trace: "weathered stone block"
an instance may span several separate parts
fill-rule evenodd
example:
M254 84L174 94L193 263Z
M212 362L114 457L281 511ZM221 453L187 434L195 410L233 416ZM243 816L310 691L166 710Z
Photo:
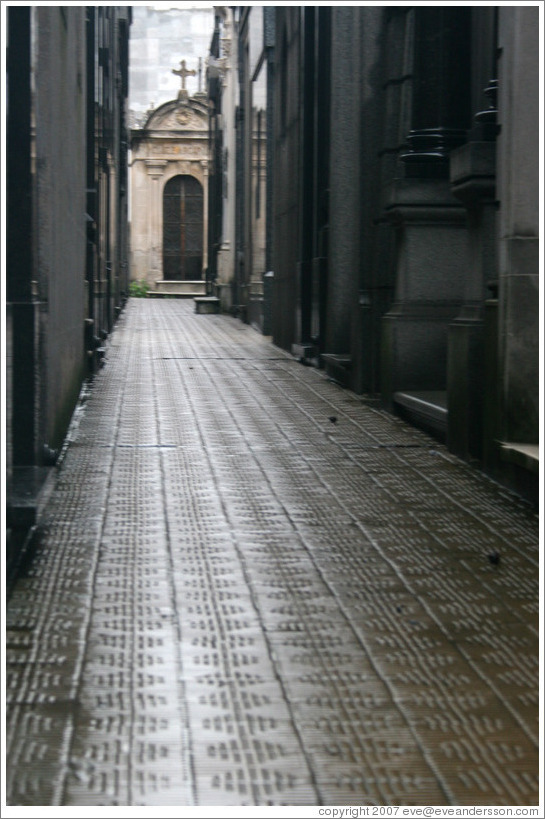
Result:
M219 313L220 301L218 297L194 297L195 307L195 312L199 314L215 314Z

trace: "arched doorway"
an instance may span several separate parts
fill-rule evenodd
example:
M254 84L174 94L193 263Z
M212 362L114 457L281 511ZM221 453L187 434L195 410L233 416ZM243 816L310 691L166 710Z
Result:
M169 180L165 186L163 196L163 279L168 280L202 280L203 250L203 188L196 178L188 175L178 175Z

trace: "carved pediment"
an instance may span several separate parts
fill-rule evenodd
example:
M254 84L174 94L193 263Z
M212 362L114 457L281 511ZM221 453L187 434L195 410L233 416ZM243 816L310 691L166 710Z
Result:
M207 124L204 118L185 108L179 110L168 114L153 122L150 126L155 130L198 130L202 130Z
M187 103L177 101L163 105L153 112L145 126L146 130L161 131L161 130L168 131L193 130L200 131L208 129L208 120L207 113L197 109L191 104L191 100Z

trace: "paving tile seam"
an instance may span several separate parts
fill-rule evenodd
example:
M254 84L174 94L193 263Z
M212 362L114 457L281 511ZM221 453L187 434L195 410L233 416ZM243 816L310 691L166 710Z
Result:
M149 360L156 361L176 361L180 360L201 362L200 361L280 361L285 361L285 357L265 357L253 356L249 357L233 356L198 356L163 356L159 357L150 357Z
M35 653L41 651L48 641L44 637L44 632L51 614L51 610L59 601L58 589L62 576L62 563L69 563L66 558L71 541L66 540L62 552L58 551L58 544L53 555L53 546L55 526L53 521L52 530L48 535L49 547L49 560L46 560L40 580L41 587L45 584L47 593L41 595L42 604L39 609L39 615L33 636ZM56 772L56 779L52 787L51 804L56 805L62 804L66 773L73 730L73 710L67 713L59 751L59 766ZM81 676L83 657L83 646L88 627L89 611L87 617L84 616L79 626L75 644L79 645L71 673L71 701L75 702ZM96 565L101 534L96 533L92 541L91 548L93 552L90 569L91 586ZM68 446L59 467L58 480L69 467L70 455ZM55 511L55 501L62 504L62 500L56 498L55 487L46 519ZM18 767L16 755L10 752L11 769L16 775ZM13 794L18 787L11 777L8 783L8 793ZM15 724L6 739L8 748L12 747ZM103 498L107 493L107 487L103 486ZM72 429L72 434L76 436L78 427ZM121 398L118 399L118 409L121 405ZM32 684L32 674L28 684ZM116 428L114 423L112 430ZM17 589L13 594L17 595Z
M501 491L508 499L520 505L520 500L507 490L505 490L485 475L474 471L470 465L465 464L454 456L446 452L444 446L424 436L424 433L419 433L419 437L423 440L423 444L398 445L400 444L387 445L379 443L375 445L379 448L391 448L395 450L405 449L426 448L432 447L437 455L447 462L464 471L465 477L471 477L474 483L478 482L481 487L487 486ZM362 404L360 409L365 409L392 423L392 417L383 412ZM308 374L304 373L307 375L306 379L292 374L298 383L304 384L316 395L316 391L309 382ZM362 435L370 434L358 422L353 419L348 411L343 408L342 412L359 427ZM419 431L408 428L413 436ZM339 405L332 400L331 404L333 408ZM315 380L319 377L318 372L312 374L316 376ZM529 512L527 504L525 504L526 511ZM400 426L401 422L397 421ZM321 397L318 392L318 397Z
M191 756L191 738L189 732L189 727L183 694L183 687L181 683L183 665L180 649L181 644L179 622L174 615L176 610L175 591L173 580L173 564L172 547L169 529L168 517L165 512L165 503L166 499L164 465L161 455L162 445L158 450L158 464L160 475L160 486L159 493L161 498L160 515L165 528L166 538L165 550L167 563L170 569L167 575L167 583L169 606L171 612L173 629L176 636L174 648L176 655L176 666L177 670L175 675L178 707L180 714L180 746L182 759L177 762L182 772L188 772L189 782L189 790L184 799L184 803L195 805L195 773L192 767ZM157 380L155 368L146 368L147 377L154 386L150 410L154 418L155 440L160 440L159 427L159 415L157 403ZM135 738L134 733L134 718L132 719L133 729L131 733L131 762L133 758ZM132 788L129 797L129 804L139 804L134 800ZM135 699L133 694L132 700L133 714L135 709ZM149 327L145 335L149 335ZM138 399L135 403L139 404Z
M453 502L462 509L465 513L470 515L482 525L486 526L489 531L493 533L495 537L499 536L502 540L506 540L505 536L480 519L469 507L463 505L455 500L434 483L420 470L408 463L398 451L404 447L394 446L390 446L393 456L406 466L418 474L422 480ZM350 417L343 409L339 409L337 404L332 401L328 401L329 411L335 411L344 415L359 431L363 436L369 436L374 438L377 446L381 446L377 438L365 429L360 422ZM319 429L319 424L309 412L307 412L301 404L294 402L294 404L305 417ZM321 394L309 384L305 381L298 380L298 384L302 384L319 399L323 401L325 400ZM535 567L539 567L539 560L535 560L529 555L520 550L516 550ZM484 484L488 483L495 487L499 486L487 476L479 474L479 480ZM429 444L430 448L435 449L440 454L443 447L434 442L430 439ZM467 472L471 468L461 462L454 461L460 468ZM278 389L288 397L287 393L279 385ZM354 463L359 466L356 460L347 452L348 457L351 457ZM368 412L378 412L372 408L368 407ZM449 462L453 462L452 456L449 456ZM294 373L293 378L298 378ZM423 442L422 447L427 446ZM343 444L338 444L341 448Z
M125 624L123 634L123 644L130 667L125 675L128 707L126 728L123 732L123 743L122 756L115 770L112 784L108 785L111 776L99 765L85 784L86 801L93 789L93 780L104 778L102 799L107 799L109 804L139 804L145 793L145 785L139 757L141 744L135 732L137 726L136 713L137 696L145 696L145 683L136 678L143 676L137 663L132 662L137 653L138 639L142 626L131 615ZM120 448L113 445L113 473L115 485L122 486L139 500L141 487L135 474L125 476L116 456ZM107 569L105 545L113 535L113 543L124 535L116 533L116 511L109 498L106 514L100 566L103 574ZM139 574L138 557L139 541L132 538L131 551L135 558L128 564L130 568L129 577L125 579L124 587L132 589L129 598L124 591L124 598L130 601L138 599L138 578ZM134 344L128 361L119 362L119 367L124 367L131 380L139 369L137 362L138 348ZM70 804L79 804L78 789L72 780L69 788ZM107 733L102 735L99 730L93 741L107 748L110 739ZM145 779L153 784L155 774L149 770L152 763L147 761L148 772ZM167 784L156 783L155 790L163 791ZM111 362L112 379L116 376L115 360ZM91 691L89 678L83 687L83 691ZM123 675L126 666L122 666L116 674ZM100 614L95 601L93 614ZM96 592L93 599L99 603L100 595ZM123 426L118 421L117 427L120 432ZM93 664L92 653L87 660ZM100 619L94 627L100 628ZM132 603L131 609L135 614L136 610ZM126 486L130 479L130 489ZM183 760L179 767L183 769Z
M485 676L483 678L499 698L502 703L507 706L510 711L519 724L527 734L531 740L532 738L531 733L523 720L521 724L520 718L517 712L510 708L509 704L505 700L497 690L493 684ZM374 543L375 546L382 555L384 559L386 559L399 577L403 583L403 578L396 568L384 555L378 544ZM424 601L413 591L407 583L404 583L410 592L415 598L419 600L420 604L427 608ZM441 623L434 615L432 611L428 611L442 631L444 631ZM354 519L356 523L367 537L369 539L373 542L365 528L360 525L358 521ZM327 487L332 495L335 495L334 489L331 485ZM344 504L339 500L339 504L341 508L344 508ZM480 676L484 676L480 672L476 669ZM268 480L268 476L264 473L265 478ZM320 476L317 475L318 479L321 480ZM274 488L272 485L271 488L274 492ZM468 660L469 665L473 664ZM447 638L448 640L448 635L445 635ZM467 657L465 657L466 661L467 661Z
M304 534L299 531L297 522L291 521L295 531L299 535L301 544L313 561L316 571L324 586L335 599L339 609L343 614L349 629L355 633L356 638L363 649L374 670L377 677L385 686L389 693L392 703L394 703L392 691L378 669L365 642L358 633L354 631L354 625L351 618L342 604L342 600L336 593L333 587L321 570L319 566L313 558ZM454 799L446 785L441 782L441 777L434 765L429 755L417 736L414 736L419 748L437 782L443 787L446 798ZM317 644L313 634L306 628L309 643L314 645L319 655L320 648ZM323 661L322 666L322 672L325 678L331 679L328 665ZM282 567L279 562L278 569L286 578L286 586L289 587L289 575L282 571ZM263 477L268 480L267 473L263 467ZM274 486L269 483L272 493L276 492ZM304 611L301 611L301 618L304 622ZM407 725L411 731L410 721L406 720ZM290 518L289 512L286 508L286 516Z
M440 540L435 533L431 533L430 529L424 525L422 521L418 520L418 518L411 510L407 510L407 513L414 518L417 523L429 533L431 534L433 538L443 546L443 548L447 548ZM379 477L371 475L371 479L374 480L377 485L381 487L381 489L395 499L395 496L389 491L387 487L383 486L381 482ZM359 468L358 464L349 452L346 453L346 458L350 460L354 463L357 468ZM499 593L497 593L493 590L490 590L494 592L499 598Z
M225 357L228 350L234 350L230 357L241 357L240 349L244 349L243 339L247 344L248 349L247 358L256 358L256 349L262 349L266 355L270 356L271 344L267 339L248 325L241 324L239 320L228 316L221 316L219 322L207 321L207 317L198 316L185 312L184 317L184 328L194 326L200 332L205 323L207 328L206 339L206 349L217 347L219 351L219 356ZM169 344L174 332L180 332L180 316L179 305L165 303L165 310L161 318L164 329L169 338L163 343L170 353L172 348ZM275 357L291 360L291 356L279 348L273 347ZM200 359L204 356L201 350L197 350L194 356ZM189 331L185 336L186 341L189 335ZM234 334L236 341L232 340ZM194 343L191 349L195 349Z
M448 642L452 642L449 633L443 626L442 622L436 616L419 593L414 590L399 570L394 562L387 557L377 541L371 535L366 528L351 512L346 510L344 502L338 499L339 507L353 517L354 522L377 551L393 570L412 596L424 607L440 629ZM511 707L509 703L497 688L492 680L484 674L476 663L463 650L459 644L455 643L457 650L473 669L487 684L503 704L509 711L530 740L538 746L539 740L537 736L515 710ZM337 497L335 487L324 482L320 475L315 471L317 479L323 482L331 497ZM268 473L265 477L268 481Z
M96 383L97 390L90 398L96 396L97 402L92 408L95 412L100 410L103 403L101 399L108 384L115 382L118 388L118 398L115 419L110 423L113 434L113 438L107 479L104 483L104 505L101 529L95 554L91 579L92 592L91 600L97 599L97 583L104 546L105 537L109 521L109 508L108 497L113 485L113 477L116 466L115 455L116 443L121 433L122 426L121 422L124 399L130 387L129 376L131 359L135 355L134 350L129 349L128 359L124 373L125 377L119 378L115 366L116 360L119 356L114 356L109 362L109 367L100 373ZM73 777L77 760L74 754L74 747L76 742L75 725L73 720L70 735L70 742L67 750L66 763L62 793L59 797L59 801L52 803L57 805L67 804L67 797L70 791L70 777ZM78 685L76 700L81 703L85 686L85 673L86 663L93 623L94 605L89 605L88 610L84 646L80 654L80 669L77 677ZM121 334L124 328L120 327Z
M182 712L183 727L187 738L187 743L182 743L184 758L184 766L189 770L191 779L191 787L189 799L189 804L193 805L197 804L196 795L196 772L194 764L193 743L193 738L185 693L185 685L182 681L184 677L184 662L182 648L182 629L179 616L173 616L177 637L177 664L179 669L178 680L179 701ZM165 471L164 457L160 454L161 478L161 486L163 501L163 511L167 535L167 551L170 570L170 581L169 585L170 601L173 614L180 611L174 579L175 573L175 562L173 552L168 507L167 477ZM154 404L155 422L159 438L161 438L161 419L158 403L158 371L153 367L154 389Z
M256 602L254 597L252 593L251 586L247 586L251 595L252 603L253 608L258 618L260 617L259 610L256 606ZM206 452L206 456L211 474L214 474L214 465L212 461L208 452ZM200 421L198 413L195 413L195 425L198 430L200 435L202 435ZM190 394L186 392L188 404L189 404L193 407ZM224 517L229 514L227 510L223 504L223 510ZM281 679L279 679L277 674L277 682L281 688L282 683ZM233 540L233 547L237 548L236 540ZM268 649L269 658L272 663L272 658L270 656L270 649ZM218 614L217 619L221 623L221 618ZM215 597L213 594L212 598L214 601ZM304 756L304 749L301 750ZM311 772L312 768L309 768L309 772ZM231 694L234 692L230 692ZM182 381L183 384L183 378ZM274 663L273 666L274 669ZM285 701L285 695L284 698Z
M448 550L448 546L445 545L431 527L427 526L422 520L418 520L419 527L422 527L429 537L444 548ZM499 589L491 588L489 585L485 585L488 593L494 596L502 603L503 599L501 591ZM469 575L475 577L474 573L462 561L461 565L463 565ZM411 517L417 520L417 515L410 510L407 510L407 514ZM517 618L522 624L527 625L525 621L518 617Z
M223 622L221 617L217 609L216 595L212 594L212 599L215 611L215 617L218 629L223 635L222 644L227 645L226 635L222 628ZM237 692L229 685L229 693L232 700L232 707L235 713L241 713L240 703L236 699ZM204 441L198 414L194 412L194 423L200 437L201 442ZM203 447L211 476L214 475L214 466L207 450ZM183 388L186 392L186 400L188 405L193 409L193 403L191 399L191 395L187 392L182 378L178 383L181 383ZM214 589L214 579L209 572L208 577L209 588ZM256 606L255 598L251 595L253 608L259 619L259 610ZM231 533L231 540L234 550L238 549L235 539ZM228 520L228 512L223 503L222 504L224 517ZM304 747L300 743L300 750L305 757ZM246 778L251 782L251 777L246 769ZM277 674L277 681L282 688L282 683ZM227 655L227 670L230 666L229 658ZM254 796L257 803L257 795L254 790ZM269 657L272 660L270 656L270 649L268 649ZM239 734L239 743L242 738ZM309 766L309 775L312 769ZM162 383L168 383L166 380ZM248 587L250 591L252 587Z
M373 667L376 675L389 691L392 703L395 702L391 688L381 674L360 634L354 629L354 625L336 593L313 558L305 539L301 536L300 542L307 552L323 585L336 600L339 609L342 613L349 630L352 631ZM406 723L420 751L435 779L441 788L449 804L455 804L454 796L435 764L433 759L414 730L408 718L404 715ZM261 463L259 457L251 451L249 455L259 464L262 474L262 478L270 487L272 494L276 496L275 489L270 481L266 470ZM329 670L325 661L322 665L323 673L329 678ZM232 412L232 419L235 425L240 428L236 416ZM279 501L285 512L287 519L291 518L283 503ZM244 555L240 553L240 562L245 563ZM313 636L311 632L307 632L311 642L313 642ZM298 526L291 521L296 533ZM282 571L282 566L279 562L277 569ZM251 580L247 578L247 583L251 586ZM256 595L256 605L259 606L258 599ZM248 571L246 567L245 573L248 577Z
M320 625L320 619L331 620L332 610L321 612L311 601L320 599L325 587L320 571L330 585L327 599L333 600L341 616L335 591L346 608L345 629L351 627L354 645L361 645L354 630L365 624L362 619L373 606L380 619L390 598L387 583L376 563L370 566L376 590L385 589L388 595L374 596L361 607L355 596L357 576L346 588L341 577L358 565L350 550L358 549L356 536L348 538L335 547L341 559L331 559L324 547L345 530L343 520L324 529L325 539L314 542L315 531L309 528L306 505L313 514L320 508L308 483L311 474L321 475L323 492L320 496L322 503L330 494L326 487L335 487L336 459L324 470L323 458L313 460L313 449L319 442L315 435L308 444L296 431L297 412L290 413L284 434L285 446L307 459L308 473L292 471L294 461L274 452L277 439L273 436L266 448L257 448L259 428L256 415L251 412L254 391L266 408L268 418L279 427L287 402L271 402L264 380L275 390L279 387L272 370L266 371L267 360L249 357L244 361L239 355L223 361L207 357L204 368L209 374L210 387L203 393L191 392L193 382L197 391L207 385L201 377L197 382L189 379L181 357L176 365L178 376L163 389L163 380L173 379L169 361L165 359L165 379L159 377L160 369L155 370L153 362L146 362L140 353L152 346L152 312L137 317L140 328L136 352L142 364L130 369L126 376L147 380L153 375L157 381L153 401L125 401L127 423L134 424L139 444L126 443L110 449L108 456L115 465L110 472L107 533L102 542L105 548L116 543L116 551L101 564L105 574L114 573L107 587L96 590L95 607L114 606L127 594L142 598L134 610L140 619L133 636L146 628L157 601L151 594L142 596L158 573L150 556L157 528L153 517L160 517L169 529L169 572L160 569L163 584L168 576L170 592L169 611L177 608L178 616L173 623L182 658L191 670L199 668L193 661L211 657L213 649L203 637L205 633L199 623L194 630L188 625L188 613L198 605L206 609L213 600L215 621L225 659L207 675L197 674L186 689L187 678L178 687L180 704L191 710L193 730L199 731L199 715L210 713L209 725L201 724L195 752L198 766L192 773L193 793L202 797L201 804L249 804L244 793L251 792L254 804L284 804L286 792L290 794L287 804L312 804L318 791L314 785L310 796L310 780L299 785L292 781L278 779L275 785L255 767L256 760L264 759L262 773L275 771L277 777L294 762L272 763L272 757L260 756L259 735L252 732L253 719L264 713L251 710L246 694L264 689L257 687L239 689L237 653L244 653L244 647L254 645L250 638L254 632L241 630L235 623L234 590L238 590L244 599L247 591L267 647L267 652L285 708L290 707L290 735L280 726L269 734L284 742L298 730L308 761L307 770L318 773L321 804L382 804L398 804L399 794L406 794L406 804L416 804L414 794L430 794L425 803L434 804L434 792L431 783L437 783L436 777L402 781L404 774L393 773L394 758L388 758L389 737L395 735L395 728L381 717L376 707L378 701L369 689L365 691L366 705L354 693L362 687L355 674L351 674L349 682L341 662L338 668L331 667L332 657L344 655L351 664L352 640L344 639L343 650L337 652ZM460 804L469 804L469 795L487 794L486 799L511 797L515 804L530 804L536 788L529 766L533 757L527 755L519 728L512 736L506 734L506 720L498 722L500 712L496 706L490 712L490 699L498 700L497 695L487 686L486 703L479 704L479 710L464 704L469 694L462 692L449 702L449 690L436 684L428 703L424 691L420 703L404 680L405 656L403 652L400 673L392 676L392 687L397 692L393 712L399 715L404 710L426 744L437 757ZM140 739L141 733L152 727L145 709L139 713L131 696L127 715L133 746L130 761L132 769L127 778L126 757L115 762L115 792L121 793L132 781L130 801L136 804L184 804L185 792L173 790L167 776L159 778L160 767L150 760L148 747ZM236 447L247 436L242 457L232 460L221 455L225 450L214 444L198 454L178 445L169 445L170 440L190 441L185 431L177 428L190 423L189 416L181 411L179 394L180 382L190 400L192 416L201 423L201 435L206 432L207 415L222 393L229 397L229 413L240 422ZM241 723L238 748L242 748L248 737L255 737L256 745L248 746L245 779L251 790L238 793L235 766L230 779L225 774L232 762L218 763L215 785L210 778L213 764L206 754L206 743L211 741L216 749L234 716L236 723ZM388 652L403 651L403 645L409 646L423 667L419 651L425 649L428 630L420 637L401 630L400 619L389 617L386 629L378 628L377 638L385 637L385 642L374 645L371 632L365 627L364 636L381 669L388 675ZM89 804L101 797L89 792L85 756L78 756L85 747L83 735L72 747L76 753L69 757L71 804ZM493 649L499 638L497 630L484 632L480 642L473 633L449 634L451 640L465 640L462 661L471 666L467 658L480 660L484 646L491 675L503 659L504 652L495 657ZM34 577L29 578L26 587L39 589L40 572L48 577L59 571L57 591L65 595L77 590L84 592L85 586L82 573L60 569L60 560L47 560L46 554ZM221 489L224 506L236 535L230 534L229 545L212 520L217 514L216 506L207 502L206 483L212 473ZM342 745L342 740L356 732L357 715L374 714L372 721L364 720L359 730L374 732L376 741L367 747L363 736L353 760L359 761L357 769ZM192 343L197 322L185 320L183 339L178 326L172 338L173 323L165 322L161 343L172 350ZM415 578L407 585L405 571L407 567L403 561L397 568L408 594L417 602L419 597L409 590L416 587L430 604L432 613L447 624L438 601L444 598L432 594ZM126 359L122 357L123 345L114 344L106 368L98 374L100 388L110 385L119 371L125 375ZM103 440L108 425L97 415L108 414L115 389L108 390L109 403L91 401L89 417L100 428L90 436L83 429L81 439ZM327 684L318 698L334 693L339 703L333 711L321 704L315 713L322 718L316 723L312 709L308 711L310 692L321 692L321 688L313 687L319 677L325 679L323 668L327 669ZM111 653L114 671L121 684L126 685L125 666L119 665L113 638L125 634L126 622L118 616L120 632L110 628L106 637L112 638L111 648L103 651L107 660ZM292 533L290 548L302 545L314 567L310 576L301 558L294 562L282 540L282 533L288 525ZM334 497L338 508L349 506L356 490L350 471L340 471L345 487ZM55 711L44 711L44 706L33 703L12 708L23 719L39 720L40 715L55 717ZM210 689L213 680L215 685L229 688L229 699L214 704L209 696L196 711L193 698L209 690L223 691L222 687ZM86 455L85 470L68 461L66 474L74 481L83 479L91 467L96 446ZM299 618L305 626L301 633L290 638L278 626L279 618ZM498 684L508 691L507 685L523 686L530 670L529 664L526 671L511 669L509 679L498 678ZM77 535L77 527L66 518L58 521L55 531L61 535L61 543L66 544ZM221 431L227 423L225 414L211 416L220 427L214 442L236 446L228 428ZM63 505L84 503L85 497L68 486L61 499L59 492L56 501L60 516ZM160 412L168 412L160 418L167 435L159 435L157 424L152 431L138 416L138 405L147 419L153 410L158 421ZM130 559L130 554L137 554L139 563L134 566L130 586L121 576L123 561ZM133 516L138 529L149 533L142 544L130 532L130 526L121 523L125 515ZM178 487L172 497L167 497L170 481L182 482L184 492L191 486L191 504L186 506ZM479 579L467 555L460 552L456 561L456 567L463 566L467 577ZM161 470L161 501L151 493L154 472L158 463ZM328 756L325 743L326 736L339 739L339 757ZM38 728L30 731L25 753L36 760L44 747L30 748ZM511 606L523 628L530 628L524 617L527 602L521 597L520 607ZM245 572L243 584L237 572L227 571L236 545L240 570ZM88 693L92 694L102 673L100 666L95 666L88 681ZM64 635L56 632L50 638L50 645L55 646L56 656L64 650ZM135 491L146 508L139 512L123 497ZM274 492L259 490L255 482L262 469ZM101 738L108 739L108 733L98 727L94 745L96 753L102 753ZM296 691L294 685L306 667L309 685ZM442 724L440 718L430 719L429 713L441 714L440 698L448 709ZM507 781L500 780L493 766L498 761L500 770L509 767ZM349 452L353 442L343 437L335 443ZM475 733L469 738L459 729L465 722ZM50 770L53 763L46 759L38 765L40 771ZM19 792L37 787L36 781L28 779ZM44 669L43 654L36 654L35 668ZM287 588L288 597L268 593L280 587ZM176 757L175 768L179 777L184 767L180 757ZM282 473L290 476L289 487L282 491ZM165 735L160 742L179 753L179 747L169 745L170 739ZM272 524L270 531L259 533L256 525ZM172 304L168 312L171 317L178 315L178 305ZM391 494L391 484L387 480L380 492ZM431 513L422 517L427 529L433 517ZM142 468L141 483L136 481L134 470ZM251 369L259 370L259 379L251 381ZM335 517L334 507L327 504L326 514ZM479 737L482 747L476 757L474 747ZM293 495L302 491L302 500L292 500L289 489ZM436 677L439 666L432 663L431 676ZM379 529L378 542L390 536ZM524 528L521 521L518 543L522 543ZM509 634L514 638L518 634L511 623ZM72 559L86 547L82 541ZM520 710L520 715L530 713L531 703L527 702L527 711ZM518 587L509 586L509 600ZM277 582L271 586L268 582L269 577L277 577ZM130 679L133 687L140 684L135 676ZM181 678L187 677L182 667L178 665ZM310 384L313 380L305 370L303 374ZM161 693L160 683L154 683L156 693ZM443 731L447 740L437 745ZM369 527L362 523L361 538ZM244 393L247 397L243 403L236 399ZM192 523L183 521L188 515L196 520ZM93 539L96 533L96 520L92 523ZM490 511L494 508L490 496L487 501ZM461 714L457 722L448 715ZM268 495L275 498L275 504L268 503ZM244 464L244 459L251 459L255 465ZM152 467L146 467L148 457L152 459ZM132 335L129 327L124 344ZM393 638L393 648L389 648L388 638ZM184 545L173 550L175 541ZM100 516L100 505L92 514ZM499 593L497 583L490 592ZM88 494L97 491L96 482ZM182 753L189 751L182 741ZM278 605L275 600L286 600L285 604ZM207 570L205 574L198 570L199 565ZM230 399L234 388L235 405ZM65 613L60 603L56 610ZM526 707L520 698L519 709ZM306 665L316 653L317 659ZM517 593L525 594L523 585ZM448 551L446 540L441 547ZM213 472L206 472L205 463ZM106 709L105 714L118 712ZM472 772L470 764L478 765ZM203 350L207 347L201 343L199 349ZM221 678L219 672L230 676ZM490 765L485 753L491 756ZM371 541L369 546L377 553ZM491 723L485 716L491 714ZM342 597L347 588L349 595Z
M350 454L349 453L346 455L346 459L349 460L354 461L354 466L358 469L362 468L359 465L356 460L355 462L354 460ZM411 468L410 466L409 464L409 468ZM387 489L387 487L384 488Z

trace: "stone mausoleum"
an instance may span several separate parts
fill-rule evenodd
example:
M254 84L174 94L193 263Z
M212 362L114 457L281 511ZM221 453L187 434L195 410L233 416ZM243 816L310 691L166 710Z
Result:
M146 281L152 295L204 295L206 290L207 253L208 173L209 142L208 123L208 103L206 94L199 92L190 97L186 88L186 77L196 75L196 67L190 67L183 58L179 67L171 70L181 78L181 88L176 99L165 103L150 112L143 128L131 130L131 280Z

